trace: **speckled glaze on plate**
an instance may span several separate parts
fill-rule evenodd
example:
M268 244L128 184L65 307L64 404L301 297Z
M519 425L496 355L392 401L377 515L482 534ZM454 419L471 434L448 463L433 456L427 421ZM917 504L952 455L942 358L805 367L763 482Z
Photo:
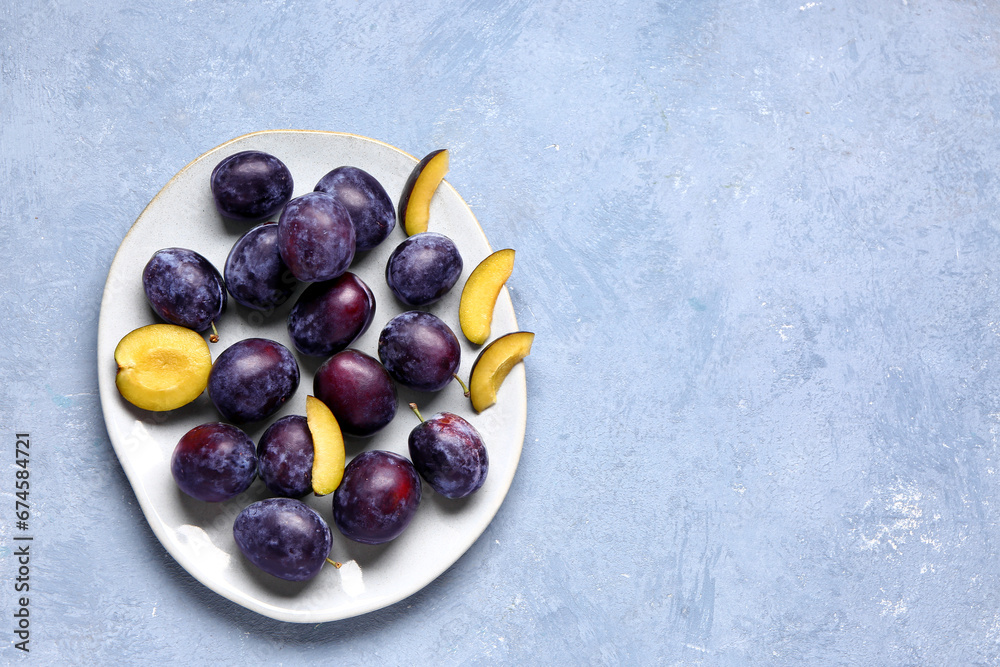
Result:
M481 432L489 450L490 469L486 484L472 497L458 501L442 498L425 484L418 514L403 535L386 545L370 546L347 541L332 524L331 496L305 498L330 523L335 537L331 557L345 564L340 570L326 566L314 580L302 583L284 582L258 571L239 552L232 535L232 522L243 507L268 495L258 479L248 491L228 502L212 504L192 500L177 489L169 470L169 458L180 436L198 424L221 419L205 393L190 405L168 413L144 412L125 401L115 388L114 348L127 332L158 320L146 302L141 283L141 269L156 250L174 245L199 251L221 270L232 244L254 224L226 220L215 211L209 186L210 172L223 157L244 150L262 150L276 155L290 168L295 182L294 197L309 192L327 171L346 164L362 168L377 178L395 202L417 158L384 143L355 135L319 131L277 130L246 134L216 147L187 165L155 196L130 229L114 258L103 294L98 336L98 375L103 412L111 442L151 528L168 552L195 578L224 597L268 617L291 622L316 623L351 617L390 605L420 590L453 564L485 530L508 493L522 450L527 410L524 365L515 367L499 392L497 405L477 416L456 382L435 395L400 390L398 413L390 425L369 439L347 439L348 459L367 449L384 449L407 455L407 436L418 421L406 405L416 401L425 417L444 409L463 415ZM460 195L445 180L431 202L431 229L452 237L465 260L462 277L446 298L426 308L448 322L463 343L460 374L466 379L479 350L462 337L458 323L459 290L474 267L492 251L484 233ZM370 328L352 347L374 356L381 326L406 308L389 293L384 276L385 261L405 235L398 223L389 238L378 247L357 257L351 269L369 285L376 298L376 315ZM220 343L210 345L214 360L230 344L251 336L271 338L291 347L284 320L298 293L274 312L265 316L233 303L219 322ZM293 398L272 418L245 428L255 442L269 423L287 414L305 414L305 397L312 392L313 374L323 359L297 355L303 380ZM501 293L494 316L493 337L518 329L512 304L505 288Z

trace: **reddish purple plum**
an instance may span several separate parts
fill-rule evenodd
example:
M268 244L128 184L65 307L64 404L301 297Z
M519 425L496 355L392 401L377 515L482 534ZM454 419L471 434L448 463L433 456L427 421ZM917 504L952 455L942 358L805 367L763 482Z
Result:
M327 357L346 348L368 329L375 315L375 298L368 286L355 274L347 272L332 280L309 285L303 292L289 313L287 324L289 333L295 348L302 354Z
M233 526L233 535L239 549L248 560L261 570L273 576L290 581L303 581L311 579L317 575L328 558L332 545L332 533L329 526L318 513L300 500L289 498L268 498L251 504L242 510L235 520Z
M352 166L341 166L327 173L316 185L315 191L325 192L337 196L349 212L356 236L356 251L361 252L373 249L388 237L397 222L394 206L383 186L368 172Z
M333 496L333 515L335 524L344 536L352 540L367 544L381 544L397 538L411 522L421 499L421 484L420 477L410 461L401 455L389 451L371 450L359 454L345 468L343 480Z
M270 311L287 301L295 290L297 282L280 256L277 246L277 224L272 222L256 226L246 233L235 243L228 256L224 268L224 276L227 288L235 301L249 308L261 311Z
M278 342L260 338L248 338L235 343L221 353L213 365L208 382L208 394L218 410L226 420L239 423L260 421L274 414L293 395L299 384L300 376L298 364L290 351Z
M445 497L453 499L466 497L479 489L485 481L489 467L488 454L481 435L467 420L451 412L439 412L415 427L409 435L408 442L410 457L419 474L436 491ZM411 404L419 418L421 416L415 405Z
M288 415L277 420L267 428L260 438L257 447L258 473L267 488L277 496L300 498L312 491L312 470L314 458L314 447L312 435L305 417L300 415Z
M316 282L330 280L341 275L349 268L355 255L356 241L354 229L348 210L337 197L323 192L310 192L288 202L278 220L278 244L280 255L297 279L307 282Z
M420 311L407 311L395 317L386 324L380 335L378 343L378 355L391 377L404 386L421 391L434 392L441 390L452 380L460 365L461 347L455 334L441 319L431 313Z
M351 435L363 437L372 435L390 423L396 413L398 403L396 387L388 373L379 361L368 355L353 349L348 349L335 354L320 366L314 377L314 395L329 407L343 432Z
M172 247L156 251L143 269L142 280L145 293L152 308L160 317L170 323L186 327L199 332L207 329L220 318L227 306L227 291L222 275L205 257L194 251L183 248Z
M422 306L431 304L439 300L452 289L462 273L463 261L455 243L447 236L434 232L424 232L410 236L396 247L388 259L385 275L388 286L395 296L405 304L412 306Z
M249 436L240 429L229 424L217 422L199 425L187 432L178 442L171 457L171 472L179 488L188 495L196 499L208 502L221 502L232 498L249 488L255 477L257 469L257 460L254 445Z
M290 171L282 161L273 155L259 151L242 151L220 161L213 171L210 180L210 186L217 210L224 216L240 220L261 220L279 211L291 198L294 184Z

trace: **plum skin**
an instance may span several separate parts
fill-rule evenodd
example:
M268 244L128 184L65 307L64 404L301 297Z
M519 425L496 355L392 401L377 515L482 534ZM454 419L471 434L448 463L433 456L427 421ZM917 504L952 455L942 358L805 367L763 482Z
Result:
M396 453L380 450L369 450L358 455L346 466L343 480L333 496L333 515L335 524L344 536L358 542L375 545L391 541L400 535L411 522L421 499L421 484L419 475L409 460Z
M170 247L156 251L144 267L142 275L142 282L147 299L154 311L165 321L200 332L209 328L225 311L228 299L225 283L219 271L201 254L185 248Z
M268 489L276 495L284 497L300 498L312 491L312 470L314 458L314 446L312 436L305 417L298 415L288 415L277 420L267 428L260 438L257 446L258 474Z
M272 415L293 395L298 386L300 378L299 367L292 353L285 347L275 341L259 338L248 338L235 343L221 353L213 365L208 384L209 397L225 419L238 423L259 421Z
M264 152L251 150L239 152L223 159L214 168L210 178L210 186L216 207L220 215L241 220L260 220L277 212L291 198L294 186L290 171L279 158Z
M256 226L239 238L230 251L224 266L224 277L227 288L235 301L249 308L266 312L283 304L294 292L297 282L280 256L277 246L277 223L271 222Z
M240 550L249 561L268 574L290 581L304 581L315 577L321 569L332 548L332 533L329 526L318 513L300 500L289 498L269 498L250 504L240 512L233 524L233 536Z
M378 360L357 350L348 349L335 354L320 366L314 377L314 395L330 408L344 433L361 437L371 436L392 421L398 408L397 390L390 375Z
M387 285L399 300L410 306L423 306L431 304L439 300L452 289L462 273L463 261L455 243L445 235L434 232L422 232L409 237L396 247L387 261L385 274Z
M452 380L459 367L461 358L461 348L457 336L438 316L422 311L407 311L396 316L385 325L378 340L378 355L391 377L404 386L421 391L430 392L440 391Z
M379 181L366 171L352 166L342 166L328 172L317 184L314 190L331 194L337 196L348 210L355 230L356 244L356 251L361 252L373 249L386 239L395 227L396 215L392 201Z
M219 422L198 425L187 432L178 442L171 457L170 468L178 487L187 495L206 502L221 502L234 497L248 488L256 477L257 461L254 445L249 436L236 426Z
M408 442L410 457L419 474L435 491L448 498L454 499L466 497L481 488L486 479L489 467L488 454L480 434L466 419L449 412L440 412L415 427L409 435Z
M287 324L289 334L295 347L300 353L312 356L330 356L344 349L366 332L374 318L376 305L374 296L369 287L357 276L350 272L346 272L337 278L319 283L313 283L304 290L289 313Z
M349 213L344 205L335 196L322 192L311 192L291 200L287 203L278 220L278 246L281 257L296 278L305 282L318 282L336 278L346 271L353 261L356 249L356 237Z

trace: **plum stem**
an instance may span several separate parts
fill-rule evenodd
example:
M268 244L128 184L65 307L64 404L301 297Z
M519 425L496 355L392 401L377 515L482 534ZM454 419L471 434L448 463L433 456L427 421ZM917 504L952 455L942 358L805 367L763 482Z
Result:
M209 336L209 340L211 343L215 343L219 342L220 338L214 320L211 323L212 334Z
M328 557L324 559L338 570L342 567L342 563L332 560Z
M420 412L416 403L411 403L408 405L422 423L425 421Z
M463 380L459 377L457 373L453 373L453 377L457 380L463 389L463 393L465 397L470 397L470 389Z

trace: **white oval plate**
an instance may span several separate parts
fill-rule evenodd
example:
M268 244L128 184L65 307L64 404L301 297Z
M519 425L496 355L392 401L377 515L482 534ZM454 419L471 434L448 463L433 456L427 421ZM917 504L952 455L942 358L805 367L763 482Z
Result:
M127 403L116 390L114 351L120 339L131 330L158 321L146 301L141 282L141 270L155 251L170 246L186 247L204 255L221 271L232 245L252 224L229 221L215 211L209 185L210 172L223 157L244 150L261 150L277 156L290 168L295 184L294 197L310 192L323 175L339 165L363 168L379 180L395 203L417 159L405 152L375 140L343 133L275 130L244 135L212 149L183 168L150 202L127 234L112 263L102 299L98 337L99 389L110 440L151 528L168 552L195 578L224 597L268 617L291 622L314 623L347 618L385 607L420 590L457 561L485 530L508 493L522 450L527 410L524 366L517 365L499 391L497 404L478 416L456 382L435 395L400 390L399 410L393 422L370 439L348 439L348 459L367 449L384 449L407 455L407 434L419 422L406 405L415 400L425 417L444 409L465 416L481 433L489 451L490 467L485 485L469 498L457 501L442 498L425 484L421 504L411 525L399 538L385 545L371 546L350 542L333 526L331 496L305 498L330 524L335 537L331 557L345 564L339 570L326 565L315 579L302 583L285 582L257 570L240 554L232 535L232 522L244 506L268 495L260 479L234 500L217 504L195 501L177 490L169 469L169 458L179 438L195 425L221 419L205 393L189 406L167 413L146 412ZM492 250L471 210L451 185L444 181L432 200L430 228L453 238L463 256L464 268L458 283L444 299L426 308L450 325L463 343L460 376L467 378L478 351L462 337L457 317L460 291L472 269ZM398 222L389 239L357 259L351 269L369 285L376 297L376 316L370 328L352 347L377 357L377 338L389 318L407 309L389 291L384 278L385 260L405 236ZM218 325L221 341L210 346L214 360L231 343L252 336L272 338L292 349L284 320L297 295L267 318L232 301ZM305 414L305 396L312 393L313 375L322 360L296 354L302 371L298 391L276 416L245 428L255 442L268 424L285 414ZM502 290L494 315L493 336L518 330L507 289Z

